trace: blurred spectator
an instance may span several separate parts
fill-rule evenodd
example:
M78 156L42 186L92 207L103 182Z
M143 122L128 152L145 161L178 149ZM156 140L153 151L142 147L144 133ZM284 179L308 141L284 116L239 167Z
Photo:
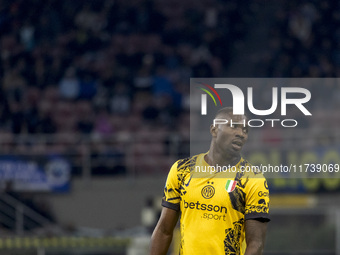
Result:
M124 83L120 82L114 86L114 92L110 99L110 111L114 114L128 114L130 110L131 106L131 98L128 86Z
M80 92L79 93L80 87L79 80L76 75L76 72L74 68L70 67L71 68L67 69L64 76L61 80L59 84L59 86L60 96L67 99L75 99L79 96Z
M113 125L111 122L109 112L104 108L98 110L97 115L95 121L95 129L94 127L95 132L101 136L105 136L113 133Z

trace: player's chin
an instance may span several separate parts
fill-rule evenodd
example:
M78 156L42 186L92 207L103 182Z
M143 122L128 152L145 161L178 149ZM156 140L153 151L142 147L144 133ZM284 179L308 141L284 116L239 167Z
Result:
M229 156L239 156L241 152L241 149L239 148L233 148L232 146L230 147L226 150L226 154Z

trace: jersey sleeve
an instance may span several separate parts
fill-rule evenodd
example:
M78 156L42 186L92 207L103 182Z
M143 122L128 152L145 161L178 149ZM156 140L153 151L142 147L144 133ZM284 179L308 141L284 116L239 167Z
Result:
M178 211L180 210L180 185L177 174L178 166L178 162L177 162L172 165L172 166L168 175L164 189L164 192L162 200L162 206L165 207Z
M257 219L265 222L270 221L269 214L269 191L266 179L262 175L261 179L257 177L249 179L249 183L246 188L246 192L245 215L245 220L252 219Z

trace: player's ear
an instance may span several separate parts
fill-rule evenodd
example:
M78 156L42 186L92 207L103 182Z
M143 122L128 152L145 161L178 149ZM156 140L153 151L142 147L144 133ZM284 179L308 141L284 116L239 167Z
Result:
M212 137L216 137L217 136L217 132L218 126L216 125L211 124L210 128L210 132L212 136Z

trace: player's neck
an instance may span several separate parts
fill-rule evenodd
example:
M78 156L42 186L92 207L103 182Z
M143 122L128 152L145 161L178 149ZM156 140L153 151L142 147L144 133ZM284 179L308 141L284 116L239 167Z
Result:
M227 165L233 166L237 164L240 161L241 157L240 155L231 156L227 156L217 150L212 146L209 151L205 156L205 161L210 165L214 166L218 165L223 166L229 166Z

